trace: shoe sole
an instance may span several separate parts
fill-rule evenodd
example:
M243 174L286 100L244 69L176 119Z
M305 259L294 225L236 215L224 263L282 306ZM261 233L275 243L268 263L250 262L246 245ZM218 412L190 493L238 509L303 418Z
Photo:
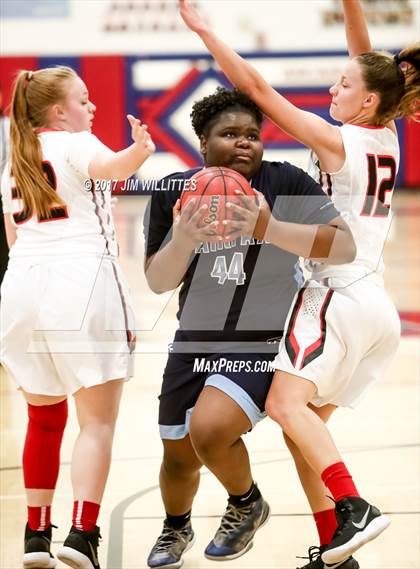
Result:
M57 563L55 559L51 557L48 553L38 552L24 554L23 559L23 569L51 569L55 568Z
M253 540L256 532L260 529L266 524L270 517L271 513L270 507L268 503L266 503L267 507L266 514L264 518L256 529L254 535L250 541L245 547L245 548L238 552L227 556L214 556L204 553L205 558L216 561L227 561L232 560L238 558L248 552L253 546Z
M183 552L179 561L175 563L162 565L156 565L152 566L148 565L151 569L179 569L183 564L184 563L183 556L189 549L191 549L195 542L196 538L195 534L194 533L192 538L188 543L188 544Z
M92 563L87 556L70 547L63 546L57 553L57 558L61 561L74 569L96 569Z
M384 515L381 515L370 522L364 530L355 534L351 540L345 544L333 549L325 551L321 556L323 563L332 564L345 560L349 557L361 547L377 537L390 525L390 521L388 517Z

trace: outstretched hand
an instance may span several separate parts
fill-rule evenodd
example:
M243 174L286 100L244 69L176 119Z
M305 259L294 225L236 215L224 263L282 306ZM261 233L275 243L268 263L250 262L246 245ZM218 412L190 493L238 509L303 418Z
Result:
M199 33L208 29L208 28L204 21L197 10L186 0L179 0L179 8L180 14L184 21L187 26L194 32Z
M140 120L131 115L127 115L127 118L130 124L132 129L131 134L133 141L141 147L150 155L154 153L156 149L155 145L147 129L147 125L143 125Z

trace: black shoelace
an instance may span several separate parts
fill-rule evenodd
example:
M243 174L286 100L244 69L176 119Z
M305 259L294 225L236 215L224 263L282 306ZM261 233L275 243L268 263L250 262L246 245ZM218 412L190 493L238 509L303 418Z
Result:
M311 562L317 560L320 556L322 552L320 547L318 546L310 546L308 550L308 556L295 556L299 559L307 559Z

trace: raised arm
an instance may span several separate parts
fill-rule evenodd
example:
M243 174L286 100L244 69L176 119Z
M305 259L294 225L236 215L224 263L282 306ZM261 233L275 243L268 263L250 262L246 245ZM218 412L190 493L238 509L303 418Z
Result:
M344 19L347 42L347 46L350 57L352 58L364 53L372 51L372 47L366 22L360 0L342 0L344 13Z
M89 165L89 176L94 179L117 179L122 180L126 179L136 172L143 163L155 150L155 146L148 131L146 126L141 125L140 121L131 115L127 116L132 129L132 136L134 143L128 147L118 152L114 152L109 149L105 151L101 151L94 155Z
M199 36L231 82L241 91L247 94L261 109L270 119L291 136L314 150L322 162L329 161L334 156L344 152L341 137L337 129L319 116L299 109L274 90L254 68L214 34L202 19L198 12L185 0L179 0L180 12L187 26Z

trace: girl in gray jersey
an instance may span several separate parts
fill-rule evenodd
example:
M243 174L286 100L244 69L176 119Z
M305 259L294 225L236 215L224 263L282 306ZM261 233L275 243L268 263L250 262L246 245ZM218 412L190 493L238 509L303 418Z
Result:
M352 406L366 389L381 375L396 351L399 339L399 321L397 313L383 287L381 256L391 217L391 199L399 162L399 148L393 118L418 116L420 89L420 43L409 47L395 56L372 52L368 34L359 2L344 0L345 22L351 59L346 65L340 78L331 88L330 116L344 124L340 127L334 126L317 115L299 109L272 88L255 69L218 38L185 0L180 0L181 14L188 26L198 34L233 84L254 100L267 116L289 134L313 150L310 171L322 185L352 230L358 250L354 262L334 267L326 263L310 262L311 279L298 294L291 308L275 365L277 369L266 403L266 411L283 429L287 443L293 455L319 530L321 547L310 552L309 569L324 568L324 562L345 569L355 569L359 565L350 555L364 544L378 536L389 524L388 518L360 497L325 424L337 406ZM326 487L336 503L335 513L325 495Z

